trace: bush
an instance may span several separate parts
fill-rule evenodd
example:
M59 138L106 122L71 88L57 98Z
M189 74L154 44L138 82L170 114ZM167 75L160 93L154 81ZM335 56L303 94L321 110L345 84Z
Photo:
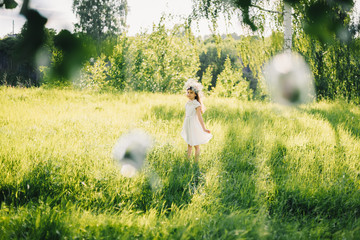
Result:
M105 63L105 55L101 55L97 60L91 60L90 62L86 63L81 72L81 73L78 85L80 88L85 89L97 91L98 91L110 88L110 83L107 79L107 74L109 70L109 66L108 68L106 61Z
M251 92L249 88L249 84L244 78L243 80L242 74L238 71L232 69L231 64L230 58L228 57L225 62L224 66L224 70L218 75L217 83L216 86L213 91L213 94L217 96L228 97L236 97L240 99L247 100L249 100L251 96Z
M194 77L199 66L199 62L196 43L193 40L192 34L183 26L177 26L171 30L166 30L164 25L161 21L158 25L154 25L152 34L143 34L131 39L131 42L128 55L130 63L130 76L127 80L127 87L132 90L148 91L155 92L179 92L182 88L185 81L190 77Z

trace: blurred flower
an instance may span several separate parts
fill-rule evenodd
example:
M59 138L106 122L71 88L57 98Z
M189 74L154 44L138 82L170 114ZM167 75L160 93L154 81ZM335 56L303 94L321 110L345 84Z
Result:
M120 172L124 177L128 177L130 178L135 176L138 170L135 166L129 163L124 163L121 165L121 169Z
M135 176L137 172L141 170L144 165L145 160L147 152L152 145L152 140L150 136L146 133L140 130L133 130L128 133L120 137L114 147L113 151L113 155L114 161L118 163L121 169L120 171L123 176L127 177L131 177Z
M266 82L272 101L286 105L290 105L305 104L314 101L315 97L314 83L313 78L308 66L302 56L296 53L286 52L277 55L266 65L264 73Z
M36 53L35 58L36 65L39 67L42 66L50 66L51 59L50 54L50 50L45 47L41 47Z
M153 191L157 191L161 189L163 186L163 184L161 179L154 171L150 171L152 172L149 172L149 175L150 185Z

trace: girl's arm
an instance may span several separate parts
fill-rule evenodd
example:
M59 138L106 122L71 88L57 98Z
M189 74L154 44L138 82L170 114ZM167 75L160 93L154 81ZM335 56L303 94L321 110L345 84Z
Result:
M198 117L200 123L203 129L203 131L208 132L206 133L210 133L210 130L206 129L202 116L201 112L201 108L200 106L196 108L196 113Z

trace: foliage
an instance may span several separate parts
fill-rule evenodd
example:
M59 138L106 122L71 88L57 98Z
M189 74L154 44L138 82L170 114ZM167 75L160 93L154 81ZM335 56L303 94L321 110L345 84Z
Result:
M186 158L186 144L179 134L183 122L185 97L179 95L126 92L121 94L81 92L76 91L35 88L25 89L1 87L0 92L0 178L0 239L220 239L312 239L335 238L358 239L360 226L359 216L360 198L359 164L360 154L360 106L343 102L322 102L293 109L283 108L270 104L213 97L206 99L207 110L203 116L207 127L212 131L214 138L207 144L201 146L201 157L198 165ZM131 128L141 128L155 138L155 145L147 157L148 164L145 170L132 179L123 178L110 157L117 138ZM152 188L152 182L157 176L161 183L157 188Z
M132 39L129 50L131 59L131 76L127 84L130 89L135 90L157 92L179 92L182 88L185 81L190 77L194 77L198 67L199 63L196 44L191 33L186 29L184 25L179 25L170 30L166 29L162 19L158 25L153 25L153 32L150 34L142 34Z
M161 20L159 24L154 26L152 34L142 34L135 37L128 37L124 34L120 35L112 52L109 56L104 56L101 61L104 63L99 65L95 64L91 69L88 63L84 69L84 76L94 76L94 71L106 73L105 84L119 90L130 90L160 92L179 92L182 88L185 81L190 77L194 77L198 64L198 60L197 47L190 32L182 25L175 26L173 29L167 30ZM84 83L90 79L86 77L81 81ZM97 71L96 67L101 67ZM85 86L83 83L79 85Z
M323 43L335 43L334 51L338 51L342 58L347 55L347 51L342 51L342 45L335 45L339 42L334 40L334 35L349 46L348 51L353 49L349 40L354 39L358 26L349 26L350 22L349 13L354 4L353 0L342 1L338 0L330 1L314 0L310 1L304 0L286 0L293 8L296 16L298 29L304 29L306 35L310 35L312 39L317 38ZM108 33L119 33L119 25L125 25L125 18L118 17L127 15L127 1L112 2L81 0L75 0L74 5L74 11L78 13L80 17L79 31L88 32L98 40L96 47L98 57L102 51L109 56L111 51L107 42L103 45L101 40L105 39ZM196 0L193 7L194 13L190 20L202 16L214 20L218 17L220 12L226 12L231 14L240 10L243 22L254 30L259 28L263 30L265 21L265 13L276 15L281 22L281 3L274 4L277 10L265 9L270 1L248 0L244 1L230 0ZM132 80L127 82L130 88L154 91L162 91L167 89L165 84L169 82L171 91L179 89L178 84L182 78L192 72L187 72L182 76L177 76L178 73L174 73L175 65L161 63L157 69L152 68L157 65L156 60L149 58L156 65L151 66L143 66L139 56L146 56L148 52L141 53L136 50L135 58L138 65L134 68L142 71L135 74L129 70ZM27 19L27 29L22 42L19 47L21 55L20 59L29 59L30 68L36 65L34 61L46 43L46 32L45 25L47 21L36 9L29 8L29 0L24 0L20 13ZM71 48L61 49L63 58L58 58L59 62L51 66L50 72L62 80L69 81L74 74L74 66L82 65L88 56L79 57L83 52L74 54ZM319 84L321 91L332 91L321 95L329 95L339 92L350 91L353 96L358 89L351 86L356 85L358 75L355 68L351 66L351 70L342 69L336 73L339 79L346 72L353 80L347 80L344 86L326 87L326 83ZM12 76L11 84L31 80L30 85L41 85L35 71L27 71L27 76L32 75L24 80L13 72L5 71L6 76ZM255 76L260 71L245 64L242 68L249 68L254 74L255 81L251 81L250 85L253 90L257 90L257 80L261 80L261 76ZM72 44L79 47L78 40L75 36L74 38L62 38L57 46ZM221 64L213 64L213 78L212 85L215 85L216 76L222 71ZM1 3L0 7L11 8L16 7L17 3L12 0L6 0ZM344 59L345 63L357 62L355 54L352 58ZM210 64L202 64L200 79L205 70ZM154 51L155 56L163 60L163 56L160 52ZM146 46L148 41L136 39L138 43ZM145 87L138 84L139 78L145 81ZM20 80L14 81L13 77L19 77ZM341 67L342 62L338 62L336 66ZM221 56L224 60L228 53ZM213 21L213 25L215 28L217 22ZM267 58L270 54L261 55ZM163 38L160 42L167 43ZM319 62L323 57L318 56ZM274 45L271 49L278 49ZM239 53L244 58L243 53ZM256 63L256 68L260 66Z
M143 33L134 37L129 37L122 33L116 40L112 37L107 38L102 46L105 54L102 58L99 71L105 73L106 89L149 91L156 92L178 92L182 90L183 82L190 77L195 77L195 71L207 90L212 90L217 84L224 80L223 76L231 74L223 72L227 53L231 63L231 71L236 72L231 82L235 83L241 78L247 81L255 99L264 99L266 92L264 85L263 66L270 58L282 50L283 39L282 34L274 32L270 37L240 36L237 41L230 37L224 39L213 37L205 40L195 39L186 25L179 25L172 29L167 29L161 21L158 25L154 25L154 31L150 34ZM92 85L91 77L95 70L89 59L98 60L95 44L88 36L80 34L72 34L64 30L58 34L52 29L44 29L46 35L43 48L39 53L45 54L43 59L50 58L50 65L41 61L34 62L25 58L19 63L17 59L21 58L17 50L26 31L26 23L21 35L16 38L7 38L0 40L1 84L13 86L39 86L43 84L49 86L70 86L72 80L78 79L78 69L83 68L83 76L90 81L88 86ZM333 99L341 97L350 101L359 102L359 48L359 38L353 38L349 42L335 41L331 44L323 44L298 29L294 34L294 50L304 56L314 75L317 94L318 98ZM221 83L217 89L218 94L225 96L233 96L234 85L221 85L224 89L220 91ZM92 89L104 90L103 86ZM217 79L222 71L222 80ZM37 70L41 65L41 73ZM89 73L85 69L92 69Z
M297 32L294 43L294 49L302 54L309 64L314 75L317 94L319 98L326 98L333 99L342 97L345 99L359 103L360 101L360 71L358 67L360 63L360 44L359 37L348 42L335 41L331 44L322 44L318 41L301 32Z
M16 49L17 39L15 38L11 38L7 37L9 38L5 38L1 40L0 41L0 50L2 53L2 55L14 55L15 49Z
M90 58L90 56L95 55L96 50L93 42L90 38L85 35L79 34L73 34L66 30L59 31L59 33L52 37L53 46L53 50L51 54L49 63L44 65L40 65L39 68L42 74L42 84L44 84L48 87L67 87L71 86L73 81L79 77L80 70L86 62L86 60Z
M117 35L111 35L107 36L104 40L99 43L96 43L97 47L95 48L100 49L100 55L103 54L108 57L112 55L115 47L118 43L122 38L122 40L127 39L126 34L126 32L122 32L121 34Z
M262 70L263 66L272 56L281 51L283 39L281 34L274 33L269 37L263 38L248 36L241 36L238 40L234 40L231 36L228 36L224 39L220 38L215 44L215 38L209 39L200 44L202 51L200 54L200 69L198 73L200 76L201 82L203 73L207 66L212 66L212 86L216 86L219 82L219 74L224 71L225 64L225 60L227 57L230 59L232 71L236 72L235 79L229 81L237 82L241 77L249 83L241 80L238 86L243 89L250 88L246 91L253 92L253 94L239 94L245 96L252 96L250 98L263 99L266 94L264 87ZM224 92L220 95L228 96L232 95L234 84L226 85L221 84L216 91ZM237 91L243 92L238 89ZM230 54L227 56L224 54Z
M242 58L243 65L249 68L251 75L250 79L252 79L253 86L251 88L254 92L254 97L258 99L263 99L266 94L266 91L264 82L263 67L265 63L269 61L271 57L278 53L282 50L283 42L283 34L273 32L271 36L264 38L254 37L248 36L241 39L238 44L237 47L239 54Z
M351 36L349 29L350 25L350 14L354 4L354 0L345 0L323 1L319 0L315 1L311 1L311 4L305 4L308 2L304 0L290 0L288 1L294 8L294 13L298 16L297 21L297 25L300 25L305 33L313 38L318 40L322 43L330 43L334 41L334 39L344 41L350 40ZM299 19L303 19L300 24Z
M42 50L46 44L47 34L45 26L47 19L36 10L29 7L29 0L24 0L20 12L27 20L23 28L21 41L17 47L19 59L28 61L30 68L36 66L36 58L38 54L41 54ZM89 42L87 41L79 44L79 38L70 34L63 34L66 30L62 30L57 42L58 49L62 51L63 58L58 63L51 65L53 66L50 70L52 76L55 75L60 78L60 82L69 81L74 73L74 68L83 64L83 59L86 58L89 51L90 50L83 46ZM11 0L6 0L4 3L7 8L11 8L17 3ZM36 76L36 87L40 84ZM124 11L128 8L120 7L121 11ZM27 76L32 75L36 75L36 73L28 73ZM56 82L59 80L51 78ZM71 48L72 45L76 48ZM29 79L32 80L34 76Z
M13 0L3 0L2 2L1 0L0 7L3 7L5 4L5 8L8 9L12 9L16 8L18 4Z
M201 83L203 86L203 91L206 93L212 89L212 84L213 74L212 76L213 68L215 68L211 65L209 65L203 74L201 79Z
M22 57L19 59L26 59L30 64L35 65L36 56L39 51L44 45L46 40L45 25L47 22L47 18L43 17L39 12L29 7L29 0L24 0L20 12L20 14L24 16L27 20L22 29L21 36L21 40L19 45L17 49L19 54Z
M241 69L242 67L240 58L238 52L236 48L236 41L229 35L223 39L216 35L210 37L199 44L200 46L200 51L199 55L200 63L200 68L197 74L201 81L204 73L207 68L212 65L212 78L211 82L212 86L216 85L217 78L219 74L223 71L226 58L229 57L231 61L231 64L234 69Z
M228 57L225 62L224 67L224 69L218 76L217 82L215 87L212 92L213 94L217 96L228 97L237 97L241 99L246 100L250 98L250 96L249 83L245 80L242 77L242 73L236 70L233 70L231 66L230 58Z
M24 86L28 87L41 85L41 79L37 67L43 63L48 61L49 56L54 49L53 39L56 33L55 30L45 28L44 31L45 36L43 45L36 55L32 56L22 52L23 43L26 38L26 33L29 25L25 23L20 33L14 37L8 37L0 40L0 76L2 84L13 86Z
M333 99L341 97L350 101L359 102L359 79L360 73L358 68L360 59L359 49L359 38L354 38L346 42L338 40L334 40L332 44L324 44L308 35L303 31L297 29L294 34L293 39L294 45L293 50L303 55L310 68L314 75L317 96L320 98ZM273 32L271 36L263 38L250 36L243 36L238 40L230 42L229 49L236 49L233 53L234 59L237 55L241 64L239 68L242 70L242 75L246 80L250 82L250 87L254 92L254 99L264 99L266 96L266 88L264 83L263 66L267 62L276 54L282 52L283 39L283 35L280 33ZM224 48L223 39L218 44L218 48L222 54ZM208 60L214 60L218 57L210 55L207 51ZM223 91L231 91L230 83L228 90L222 84ZM213 82L213 86L219 82L218 75ZM217 64L218 69L225 67L221 62ZM205 41L203 46L209 46L209 42ZM205 51L200 54L200 60L204 53ZM200 62L205 65L206 61ZM223 93L222 95L232 95ZM237 69L233 65L232 68Z
M42 79L42 85L40 86L47 88L66 88L71 87L71 86L70 82L65 79L61 77L54 77L54 73L52 71L54 65L58 64L63 61L63 56L62 51L56 50L55 49L52 53L51 58L51 62L52 68L48 66L39 66L39 72L41 73Z
M61 58L60 58L53 62L52 72L53 78L63 78L64 81L68 81L73 79L77 72L82 66L82 64L94 54L94 46L91 40L85 35L79 35L73 34L66 30L62 30L54 39L55 45L57 50L61 52Z
M82 89L88 90L97 91L103 90L109 88L110 83L107 80L108 67L106 65L105 59L105 55L102 55L95 61L85 64L82 71L81 75L79 79L79 87Z
M130 46L130 41L128 37L124 34L119 36L117 44L115 45L112 53L109 58L109 65L110 63L109 72L109 76L111 83L113 87L119 90L123 90L126 86L126 82L131 76L130 68L130 64L128 56L130 54L129 50Z
M304 21L302 27L307 34L318 39L322 42L331 42L335 36L339 39L341 39L344 33L349 33L349 14L354 5L354 0L336 0L332 1L314 0L284 0L284 2L290 4L294 9L294 13L297 19ZM265 24L264 17L266 13L282 15L284 13L271 9L267 9L269 1L253 0L195 0L193 7L193 18L197 19L203 17L210 19L215 23L218 17L219 19L220 13L225 13L229 19L235 13L241 15L243 23L250 27L254 32L259 28L263 29Z
M87 34L93 38L99 41L105 39L105 36L110 35L115 35L121 33L121 28L126 25L127 7L127 0L116 1L116 0L107 1L101 0L73 0L73 10L79 18L79 23L75 24L75 27L77 31Z

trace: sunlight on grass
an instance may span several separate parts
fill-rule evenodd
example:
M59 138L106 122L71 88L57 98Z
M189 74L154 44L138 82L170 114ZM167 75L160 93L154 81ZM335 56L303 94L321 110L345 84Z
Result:
M186 99L183 95L139 93L103 94L65 90L23 89L0 87L0 239L22 238L41 239L107 238L174 239L237 239L241 238L260 239L266 238L297 239L342 237L351 239L359 234L360 180L360 110L357 106L340 102L322 102L296 108L288 108L269 103L240 101L235 99L206 97L205 104L208 110L203 114L206 125L214 137L208 144L201 146L201 157L198 164L186 158L186 144L180 136ZM142 171L132 179L124 178L112 160L112 150L119 136L135 128L141 129L153 137L154 145L147 155L147 163ZM152 180L157 177L159 182L154 188Z

